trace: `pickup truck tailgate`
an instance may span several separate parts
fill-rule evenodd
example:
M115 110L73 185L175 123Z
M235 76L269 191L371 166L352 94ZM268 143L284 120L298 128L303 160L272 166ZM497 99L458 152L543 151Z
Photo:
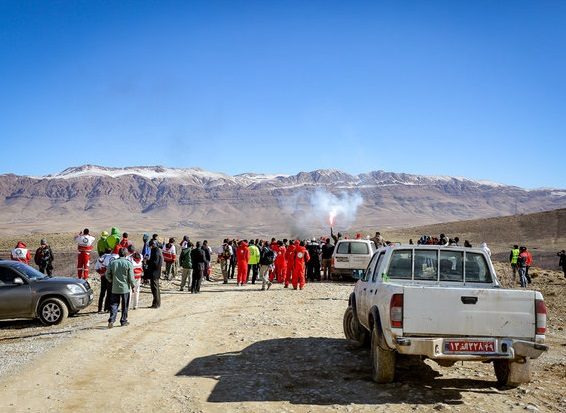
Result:
M445 336L500 337L531 338L535 336L535 291L497 289L483 289L405 286L404 291L403 318L403 332L405 336L416 335L441 335Z

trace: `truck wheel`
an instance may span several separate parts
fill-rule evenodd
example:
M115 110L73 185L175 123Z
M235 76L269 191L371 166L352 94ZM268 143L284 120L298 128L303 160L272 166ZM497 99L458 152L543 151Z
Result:
M368 344L368 334L366 329L360 324L353 308L349 305L345 312L343 319L343 327L346 338L355 342L357 346L363 346Z
M396 352L387 348L385 341L377 326L372 330L371 343L372 378L376 383L389 383L394 381L396 360Z
M48 298L42 302L39 306L38 311L38 315L41 321L46 325L51 325L60 324L68 315L68 309L66 304L61 300L57 298Z
M498 385L501 387L516 387L523 383L527 383L530 382L531 375L530 366L530 359L518 359L514 360L494 360L493 363Z

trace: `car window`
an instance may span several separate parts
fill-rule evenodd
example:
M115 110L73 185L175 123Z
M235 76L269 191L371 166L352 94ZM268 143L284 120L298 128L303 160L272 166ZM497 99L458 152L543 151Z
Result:
M14 279L19 276L19 274L13 270L9 268L0 266L0 287L5 286L10 286L15 284Z
M448 281L463 282L463 252L459 251L440 251L440 259L439 263L440 269L440 281Z
M14 268L23 273L29 278L32 279L40 279L47 278L47 275L44 274L40 272L36 269L30 266L20 262L16 262L12 264L13 268Z
M363 278L363 281L367 281L371 278L374 273L375 269L375 264L378 258L377 254L375 254L371 259L368 265Z
M412 250L395 250L392 254L389 267L387 274L388 277L394 279L412 279Z
M472 282L489 283L493 282L491 274L485 258L482 254L478 253L466 253L465 270L465 282Z
M349 247L350 243L348 242L341 242L343 243L339 243L336 252L338 254L348 254L349 252Z
M379 267L385 254L385 252L381 252L378 257L375 265L374 268L372 281L375 282L377 281L379 274Z
M437 250L415 250L414 280L437 280L437 273L438 267Z
M369 247L367 243L359 242L351 242L350 245L350 253L353 254L365 254L365 255L369 254Z

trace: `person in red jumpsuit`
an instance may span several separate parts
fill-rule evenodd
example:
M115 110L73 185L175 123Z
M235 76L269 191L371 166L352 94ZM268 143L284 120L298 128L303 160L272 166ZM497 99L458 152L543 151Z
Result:
M15 247L11 252L11 260L13 260L25 263L25 264L29 264L29 263L31 259L31 254L25 243L21 241L18 241L16 246Z
M250 256L248 245L246 240L244 240L239 242L238 247L236 252L237 264L237 285L239 286L245 284L247 280L249 254Z
M275 261L275 276L278 283L284 283L287 269L286 257L286 249L282 241L278 241L277 246L277 255Z
M304 241L301 241L298 246L295 247L292 280L293 287L296 291L297 287L302 290L305 284L305 267L306 263L310 260L310 256L307 250L304 245ZM295 244L299 241L295 241Z
M294 255L296 247L299 245L299 241L297 239L294 243L290 243L289 247L287 247L285 255L286 265L285 278L284 282L285 282L284 288L288 288L288 287L292 280L293 267L294 263Z
M77 275L79 279L88 279L89 273L89 266L90 252L92 251L95 238L89 234L89 229L85 228L84 230L75 237L75 241L78 245L77 270Z

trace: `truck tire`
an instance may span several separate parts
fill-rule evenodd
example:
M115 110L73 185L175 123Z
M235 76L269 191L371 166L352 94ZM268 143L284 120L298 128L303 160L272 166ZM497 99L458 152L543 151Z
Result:
M41 302L38 308L38 316L43 324L48 325L54 325L59 324L68 317L68 313L69 311L67 305L61 300L57 298L48 298Z
M387 348L387 346L379 328L377 326L372 329L371 344L372 379L378 383L389 383L394 381L396 361L396 352Z
M515 388L521 384L530 382L531 375L530 366L530 359L522 359L520 360L494 360L493 363L498 385L501 387Z
M343 325L344 333L346 338L353 341L356 345L360 347L368 344L369 340L368 338L369 336L366 329L360 324L353 308L349 305L344 314L343 321Z

